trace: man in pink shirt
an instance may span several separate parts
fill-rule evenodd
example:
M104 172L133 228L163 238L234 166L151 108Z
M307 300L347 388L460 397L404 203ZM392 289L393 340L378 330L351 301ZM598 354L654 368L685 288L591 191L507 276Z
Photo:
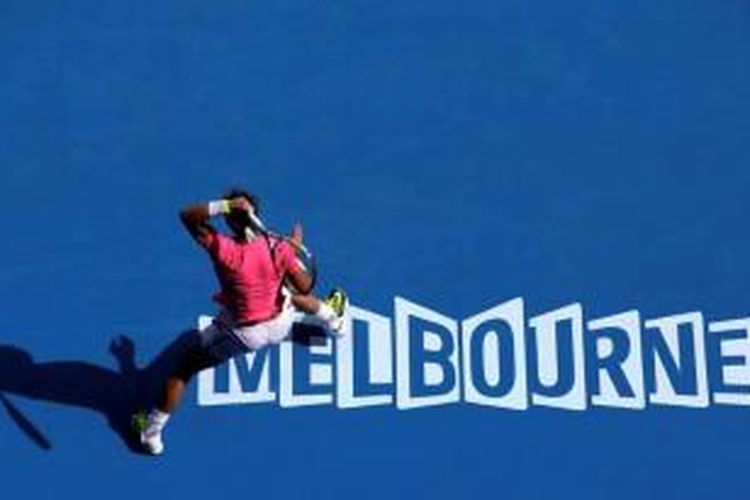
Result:
M242 190L233 190L224 199L185 207L179 215L190 235L210 254L221 290L214 298L222 309L210 327L197 333L196 340L167 381L162 400L149 414L147 420L141 416L138 423L141 442L147 452L158 456L164 449L161 433L168 419L180 402L187 383L199 371L221 363L235 355L260 349L269 344L278 343L288 337L292 325L294 308L317 317L335 334L341 333L347 300L343 291L335 289L324 302L309 293L312 287L311 278L298 264L293 246L302 244L302 229L298 223L295 227L290 242L284 239L255 234L249 214L258 214L259 199ZM219 233L209 222L211 217L222 215L233 233L231 237ZM284 283L303 293L290 293Z

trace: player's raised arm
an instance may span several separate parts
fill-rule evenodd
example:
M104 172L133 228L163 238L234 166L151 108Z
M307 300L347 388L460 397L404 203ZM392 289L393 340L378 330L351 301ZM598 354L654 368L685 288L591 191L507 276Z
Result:
M210 239L212 234L216 232L215 228L209 223L210 213L210 204L194 204L184 207L180 212L180 218L183 224L189 233L196 241L205 246ZM227 202L219 202L222 203L229 203Z
M216 230L209 222L211 217L228 214L235 210L247 211L249 207L248 201L243 198L235 198L212 201L207 203L192 204L185 207L180 211L180 219L190 234L197 242L203 246L209 246L212 236L216 234Z

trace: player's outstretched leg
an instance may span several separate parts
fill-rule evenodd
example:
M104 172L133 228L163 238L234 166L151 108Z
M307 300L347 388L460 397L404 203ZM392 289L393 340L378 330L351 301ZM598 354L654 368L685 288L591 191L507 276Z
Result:
M136 413L132 418L133 426L139 436L141 445L148 454L159 455L164 452L164 446L162 438L162 432L172 414L180 403L186 387L191 378L201 370L217 363L200 345L194 345L183 356L175 372L170 375L165 385L158 405L147 413L143 411Z
M329 294L327 298L323 301L312 295L292 295L291 300L295 308L305 313L316 317L327 324L332 333L339 335L343 335L344 317L348 303L348 297L342 289L338 288L334 288Z

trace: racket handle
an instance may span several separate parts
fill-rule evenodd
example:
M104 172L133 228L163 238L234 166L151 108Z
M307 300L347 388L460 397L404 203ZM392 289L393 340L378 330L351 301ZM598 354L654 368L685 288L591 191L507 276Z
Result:
M264 225L258 216L253 213L249 211L248 210L248 215L251 221L256 228L260 231L264 233L268 233Z

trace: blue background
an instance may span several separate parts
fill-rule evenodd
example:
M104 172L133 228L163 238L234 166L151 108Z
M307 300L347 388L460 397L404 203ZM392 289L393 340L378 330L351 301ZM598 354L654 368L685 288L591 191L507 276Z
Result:
M645 318L700 309L710 320L746 316L750 264L746 217L750 184L750 9L745 1L448 1L348 2L49 1L3 0L0 15L0 344L28 352L37 362L80 361L114 371L118 367L107 347L122 333L134 340L138 366L144 366L201 313L213 312L209 297L215 286L210 265L181 229L175 213L185 203L218 197L228 185L243 184L263 197L267 223L282 229L301 219L327 282L345 285L357 305L390 316L396 294L460 319L516 296L525 296L529 315L581 300L587 318L638 308ZM519 413L459 405L403 412L387 407L342 412L331 407L285 410L271 404L208 409L195 406L194 389L166 432L168 454L156 460L129 452L96 410L6 392L0 419L0 491L9 498L131 498L142 496L231 494L259 498L634 498L747 498L748 410L713 406L707 410L652 407L642 412L598 409L575 413L535 408Z

